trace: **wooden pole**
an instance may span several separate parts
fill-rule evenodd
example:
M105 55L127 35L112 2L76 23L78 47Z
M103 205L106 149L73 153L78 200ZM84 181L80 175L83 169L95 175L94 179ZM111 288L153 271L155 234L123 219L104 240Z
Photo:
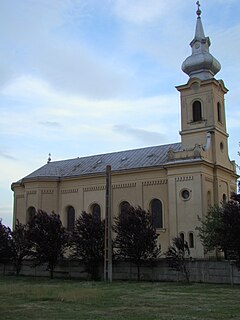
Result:
M106 168L106 205L105 226L105 239L104 270L104 280L107 281L112 282L112 196L111 175L111 167L109 164Z

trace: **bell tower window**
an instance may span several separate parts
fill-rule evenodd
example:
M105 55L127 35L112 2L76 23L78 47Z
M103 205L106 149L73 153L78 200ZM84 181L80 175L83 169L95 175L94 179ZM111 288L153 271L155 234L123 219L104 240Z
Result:
M195 101L192 106L192 110L193 122L201 121L202 119L202 109L201 102L199 101Z
M222 123L222 118L221 109L221 105L218 101L217 106L217 108L218 122Z

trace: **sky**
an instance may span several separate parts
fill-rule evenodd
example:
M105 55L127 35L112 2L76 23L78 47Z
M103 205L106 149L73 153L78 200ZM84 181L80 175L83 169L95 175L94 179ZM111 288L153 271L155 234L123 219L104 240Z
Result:
M52 161L67 159L96 154L177 142L180 142L180 103L179 94L175 86L187 83L189 77L181 71L181 64L191 53L190 43L193 38L196 24L196 0L12 0L0 0L0 165L1 169L0 184L0 217L5 225L12 226L13 198L11 183L17 181L46 163L50 152ZM240 95L239 89L240 51L240 0L201 0L202 19L205 35L211 38L210 52L221 62L222 69L214 78L223 79L229 91L226 97L226 111L230 158L240 163L239 151Z

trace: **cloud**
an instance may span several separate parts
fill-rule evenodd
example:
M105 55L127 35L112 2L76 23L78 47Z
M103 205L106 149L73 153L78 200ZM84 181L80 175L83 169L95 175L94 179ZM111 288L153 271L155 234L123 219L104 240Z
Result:
M38 123L43 126L45 126L51 128L61 127L61 124L59 122L49 121L39 121Z
M9 4L5 4L1 9L0 16L0 34L4 49L0 54L0 69L1 73L0 80L1 85L7 84L11 79L18 78L25 74L29 74L38 78L48 83L57 90L76 94L80 94L94 98L111 97L126 94L134 84L131 72L123 65L121 66L120 60L113 57L111 52L101 54L100 50L95 51L90 40L84 34L81 29L78 35L74 37L72 27L69 27L70 16L77 9L79 19L81 19L81 11L93 10L91 6L84 5L80 5L78 1L61 1L61 3L53 0L50 4L46 4L45 0L40 2L17 2L10 0ZM81 23L81 28L85 29L89 25ZM22 15L18 14L22 11Z
M114 61L103 59L100 55L96 55L85 46L75 42L72 42L67 44L61 41L55 41L48 44L44 44L42 50L39 48L35 48L36 52L31 56L35 57L31 64L38 69L38 73L40 77L51 84L57 90L75 94L83 95L94 98L108 98L129 92L130 87L133 87L133 83L131 73L123 68L115 66Z
M223 61L222 66L223 72L225 72L226 67L231 71L232 75L234 75L234 71L238 65L239 68L240 64L238 57L238 53L240 49L240 24L235 25L229 28L223 28L212 31L214 32L214 41L213 46L216 53L216 55L220 56L220 60ZM234 61L234 64L228 63L227 62L225 67L224 64L225 60L226 62L230 61ZM233 47L233 43L234 45L235 43L234 48ZM211 46L210 49L211 51Z
M149 131L144 129L134 128L129 125L123 124L119 125L117 125L113 126L113 130L119 133L128 137L133 138L140 141L145 144L161 144L165 142L167 140L165 135L161 133Z
M16 161L17 159L17 158L7 153L5 153L5 152L0 150L0 157L5 159L12 160Z
M174 93L135 99L90 99L80 95L69 94L56 90L47 83L26 74L2 89L2 97L8 101L14 100L21 101L20 106L16 105L6 111L0 119L1 132L14 142L14 151L20 159L26 159L26 151L35 168L45 162L49 150L53 155L53 159L65 158L131 148L140 147L144 144L159 144L163 142L173 142L178 140L176 125L179 121L178 94ZM120 125L127 122L131 122L131 127L121 131L114 129L114 125ZM133 128L144 128L145 132L134 132ZM170 125L167 119L172 118ZM39 128L36 124L45 128ZM38 154L37 158L32 156ZM164 135L159 135L159 131Z
M176 1L168 0L170 1L154 0L117 0L113 2L115 12L120 18L132 23L139 24L151 22L155 21L165 14L171 10L172 6L177 6Z

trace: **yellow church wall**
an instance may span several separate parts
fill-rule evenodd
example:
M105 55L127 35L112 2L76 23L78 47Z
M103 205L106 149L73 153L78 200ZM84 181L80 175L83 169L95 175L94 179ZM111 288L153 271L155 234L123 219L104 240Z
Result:
M207 211L209 206L214 204L214 181L213 166L206 163L204 165L202 161L192 161L192 164L188 164L188 166L179 166L175 165L174 167L168 169L169 207L170 239L183 232L185 238L189 243L189 234L192 233L194 238L194 248L191 248L191 253L192 257L204 257L203 248L198 238L198 234L196 228L200 223L199 218L203 219ZM189 190L190 196L188 200L183 199L182 194L183 190Z
M104 219L105 217L105 187L104 189L101 185L99 190L92 191L88 190L84 190L83 199L84 197L84 210L89 213L91 212L91 209L94 204L98 204L100 206L101 212L101 218Z
M16 188L14 195L14 205L13 212L14 210L13 222L13 226L15 226L17 218L19 221L20 222L25 223L26 215L26 208L24 188L20 187L18 188Z
M229 160L228 149L228 144L226 134L224 134L224 132L219 131L218 134L215 134L213 144L214 142L216 150L215 155L215 162L220 165L231 170L233 170L233 166L231 161Z
M162 248L162 252L166 251L172 239L182 233L188 242L190 231L193 235L194 239L194 248L190 248L192 257L204 257L203 249L197 237L196 227L199 223L198 217L203 218L207 211L209 205L215 204L215 198L220 199L225 192L229 198L230 190L230 174L226 175L225 171L219 169L217 172L218 180L214 177L212 165L198 161L193 162L186 165L174 165L166 169L143 170L139 172L126 172L122 174L112 174L112 212L115 217L119 212L119 206L122 201L127 201L134 206L140 205L143 209L148 210L152 199L156 198L162 201L163 207L163 228L158 230L159 236L158 241ZM102 218L105 218L105 176L98 176L64 180L60 182L27 182L24 187L15 188L15 215L21 222L25 223L27 207L33 206L37 209L42 209L48 212L54 211L60 214L64 226L67 226L67 207L71 205L75 208L76 217L80 215L83 210L90 212L91 206L95 203L100 204ZM191 197L187 200L182 199L181 192L185 189L189 190ZM217 196L213 195L217 192Z

